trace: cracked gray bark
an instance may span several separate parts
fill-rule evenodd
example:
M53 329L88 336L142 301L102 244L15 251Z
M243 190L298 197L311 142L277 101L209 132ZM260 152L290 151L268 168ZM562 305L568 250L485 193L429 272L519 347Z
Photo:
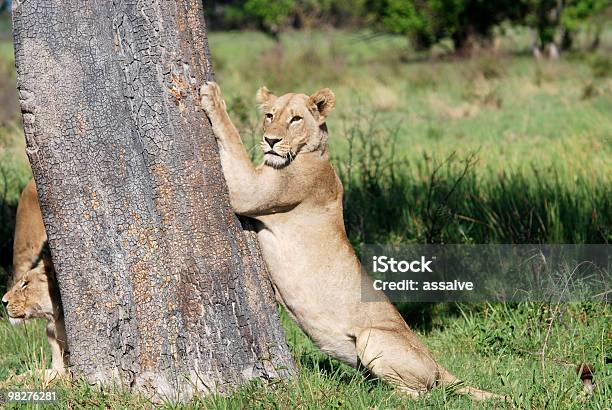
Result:
M252 378L286 377L293 373L294 365L286 344L263 263L255 239L243 230L231 208L210 124L199 106L198 87L213 76L201 3L197 0L100 1L65 0L15 0L13 15L14 39L18 85L29 159L35 177L63 302L72 371L93 383L118 382L157 397L186 400L196 391L224 393Z

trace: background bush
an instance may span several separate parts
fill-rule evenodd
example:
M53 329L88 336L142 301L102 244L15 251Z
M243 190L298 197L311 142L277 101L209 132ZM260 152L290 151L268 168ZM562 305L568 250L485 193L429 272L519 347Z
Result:
M495 29L516 25L528 26L534 30L533 45L542 49L553 43L565 51L574 45L574 37L580 29L588 31L590 38L583 46L593 49L599 46L606 13L610 14L611 6L609 0L517 0L484 1L480 0L319 0L282 0L270 2L263 0L215 0L210 2L208 18L213 29L257 29L277 39L279 33L289 29L318 28L326 26L358 28L373 28L378 31L405 35L416 50L425 50L448 39L455 51L464 54L471 53L474 46L489 46Z

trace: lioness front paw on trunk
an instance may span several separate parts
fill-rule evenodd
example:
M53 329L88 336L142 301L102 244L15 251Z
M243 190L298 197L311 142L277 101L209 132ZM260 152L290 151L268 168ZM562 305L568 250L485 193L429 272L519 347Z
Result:
M209 116L214 115L217 111L226 109L225 103L221 96L220 88L216 83L211 81L212 82L205 82L200 88L201 106Z

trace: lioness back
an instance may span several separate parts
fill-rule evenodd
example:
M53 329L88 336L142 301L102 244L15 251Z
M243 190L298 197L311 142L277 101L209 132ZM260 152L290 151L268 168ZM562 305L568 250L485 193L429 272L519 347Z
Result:
M46 242L47 237L43 222L35 181L32 179L27 185L21 194L17 210L14 242L13 249L13 263L14 277L13 281L17 280L26 272L31 269L39 262L42 249Z

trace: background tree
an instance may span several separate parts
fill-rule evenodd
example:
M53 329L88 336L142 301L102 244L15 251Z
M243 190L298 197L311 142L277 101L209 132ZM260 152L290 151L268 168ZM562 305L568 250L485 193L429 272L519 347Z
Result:
M562 32L561 40L560 44L562 49L566 50L572 47L575 33L582 28L588 27L593 36L590 45L591 49L597 48L599 44L599 39L604 25L596 17L601 15L607 9L612 8L612 3L608 0L567 0L561 3L564 4L559 20Z
M263 0L215 0L211 2L209 18L215 28L226 29L255 29L263 32L278 40L281 32L290 29L319 27L330 25L337 27L362 27L399 34L406 35L416 50L426 50L446 39L451 41L456 52L468 55L475 46L489 46L496 27L506 23L516 26L530 26L536 33L534 44L537 49L560 47L565 50L572 46L574 35L580 29L587 28L592 36L591 46L596 46L603 27L601 16L611 5L609 0L504 0L494 1L472 0L305 0L282 0L271 2Z
M597 45L601 27L594 18L612 6L608 0L531 0L513 1L509 0L495 1L467 0L429 0L417 1L395 0L369 0L366 7L383 30L408 36L413 46L418 50L425 50L444 39L451 39L455 51L468 55L475 44L487 44L492 37L494 28L504 22L532 27L537 35L536 48L540 49L546 47L556 47L556 38L561 49L568 49L572 46L574 32L593 22L593 39L592 44Z
M311 28L327 26L342 27L356 27L365 25L371 16L366 9L367 0L279 0L270 2L265 0L212 0L207 17L213 29L255 29L267 34L278 40L280 33L289 29Z
M526 0L525 14L519 21L533 28L536 33L535 51L538 56L543 48L547 48L551 57L556 57L557 49L568 50L573 46L575 33L582 28L588 28L592 33L592 38L589 49L597 48L602 27L595 18L611 7L611 3L607 0Z
M243 4L237 5L229 5L226 10L226 18L238 25L245 21L249 21L253 24L260 30L278 40L280 31L291 24L292 17L296 4L296 0L280 0L271 2L266 0L246 0Z
M294 365L284 340L265 267L253 237L245 234L231 209L214 138L199 103L198 86L213 76L200 0L154 0L145 4L125 2L83 2L76 0L30 0L14 7L14 39L19 94L28 154L39 191L46 229L61 291L73 371L91 382L121 381L125 385L163 398L186 399L196 390L224 392L252 378L287 376Z
M455 52L468 54L476 43L489 41L491 37L495 26L508 19L512 20L522 15L525 6L523 3L510 0L503 0L494 2L475 0L430 0L416 1L394 0L371 0L369 7L373 9L382 28L391 32L407 35L416 49L421 50L426 49L446 38L451 38Z
M527 9L524 18L524 22L529 26L533 28L536 34L533 47L534 56L539 59L542 55L542 51L546 48L550 56L554 58L558 57L558 53L555 41L555 37L560 20L560 15L561 11L557 0L529 0L527 3Z

